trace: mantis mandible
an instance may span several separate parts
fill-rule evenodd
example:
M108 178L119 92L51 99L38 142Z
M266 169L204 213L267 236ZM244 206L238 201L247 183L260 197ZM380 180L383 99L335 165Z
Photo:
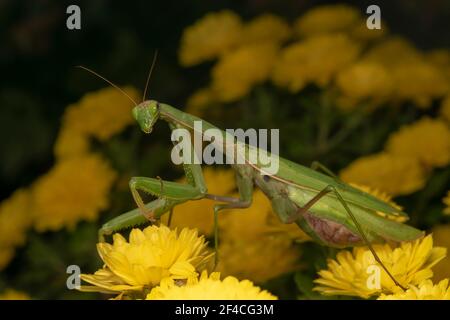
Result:
M105 236L129 227L157 221L164 213L171 212L174 207L187 201L203 199L211 199L221 203L214 205L214 244L217 252L218 244L218 213L224 209L245 208L251 206L254 187L260 188L270 201L274 212L283 223L295 223L315 241L320 244L338 248L367 245L376 260L383 268L396 285L404 289L391 274L382 262L372 247L372 243L411 241L423 237L423 232L400 222L408 217L404 212L373 196L343 182L322 165L316 162L309 168L279 157L279 168L277 173L271 175L265 174L263 166L257 162L253 163L247 160L242 164L230 164L234 171L239 197L231 197L209 194L203 177L201 165L193 162L182 164L187 180L187 184L161 180L160 178L134 177L129 182L130 189L138 208L123 214L105 223L99 231L99 241L105 241ZM167 104L152 100L144 101L138 105L129 97L136 104L131 113L144 133L150 134L157 120L166 121L172 131L180 128L195 131L194 121L202 121L202 132L196 132L203 135L207 129L220 129L200 118L184 112ZM154 195L157 199L145 204L138 191ZM222 131L224 141L212 141L217 144L225 142L226 132ZM255 149L245 144L248 153ZM120 88L100 76L101 78L123 92ZM99 75L89 69L81 67L93 73Z

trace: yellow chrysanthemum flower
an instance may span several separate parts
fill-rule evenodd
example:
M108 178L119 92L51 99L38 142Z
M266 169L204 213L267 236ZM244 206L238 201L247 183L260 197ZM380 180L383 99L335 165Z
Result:
M393 196L403 195L412 193L422 188L426 184L427 173L423 168L418 160L414 158L395 156L386 152L362 157L354 161L346 168L340 172L341 179L347 182L351 182L364 185L381 190Z
M89 139L93 137L103 142L123 130L127 126L133 123L131 112L133 105L128 98L114 88L106 88L98 91L86 94L80 101L67 107L62 120L62 126L58 135L54 148L54 152L57 158L71 157L86 154L89 150ZM133 99L138 101L138 91L131 87L124 87L123 90Z
M224 102L230 102L238 100L250 92L254 85L264 82L268 79L274 63L275 63L278 47L272 43L264 43L260 44L254 44L243 46L236 50L223 55L216 65L212 68L212 90L219 101Z
M69 228L73 228L78 221L83 220L92 221L96 219L100 211L106 209L109 204L108 194L115 179L116 174L107 162L100 156L92 154L77 157L64 159L59 162L46 174L40 178L38 180L33 187L32 193L33 207L33 214L35 227L39 232L50 230L58 230L65 227Z
M65 112L63 120L63 127L71 128L76 132L82 132L103 141L120 132L127 126L134 123L131 112L134 105L128 98L116 89L109 87L85 95L78 103L69 106ZM123 91L136 101L139 101L140 97L137 90L131 87L124 87Z
M336 80L336 84L342 95L339 99L339 106L346 110L351 109L362 103L367 103L373 106L379 105L387 100L390 96L394 87L393 81L386 68L379 64L367 62L358 62L339 73Z
M298 92L310 82L322 87L328 84L333 76L353 61L358 55L360 51L360 46L345 35L340 34L334 35L323 35L309 38L304 41L295 43L282 50L279 58L275 66L272 78L275 84L288 89L292 92Z
M127 126L134 122L131 112L134 105L127 97L116 89L111 87L108 87L97 91L86 94L79 102L71 105L66 110L63 119L63 128L69 128L75 132L79 133L83 133L103 141L120 132ZM140 98L137 90L131 87L124 87L122 90L137 102Z
M217 270L226 275L235 275L241 278L246 278L261 284L270 279L291 271L297 267L301 251L295 245L295 241L304 241L309 239L297 225L288 225L281 223L272 211L270 202L260 190L255 190L251 207L247 209L236 209L227 211L220 217L219 250L220 258Z
M193 25L184 30L181 41L181 46L179 52L179 57L180 63L184 66L190 66L215 58L229 50L239 42L242 31L242 25L240 17L231 11L227 10L209 14L199 20Z
M346 5L339 4L337 5L324 5L312 9L296 20L294 27L297 33L302 36L309 36L326 33L342 32L351 30L352 28L362 20L360 13L356 8Z
M412 64L423 61L423 55L409 42L403 38L399 37L391 37L370 48L366 53L361 59L361 61L368 62L379 63L389 68L391 68L404 63Z
M93 291L109 293L141 293L145 294L152 288L160 284L161 280L169 278L180 281L185 281L190 278L197 277L199 272L208 267L214 254L207 251L207 244L203 236L198 236L197 230L184 228L179 234L176 230L171 230L163 225L160 226L149 226L143 230L133 229L130 234L128 243L124 237L117 233L113 237L113 244L105 243L98 243L97 248L99 255L105 264L103 268L92 274L82 274L80 278L94 286L81 286L81 291Z
M431 280L426 280L422 281L419 285L415 286L413 285L404 292L399 292L394 294L388 295L382 294L377 300L450 300L450 292L449 279L444 279L434 286Z
M179 286L170 281L164 281L160 286L153 289L147 296L147 300L276 300L277 298L266 290L262 290L250 281L246 280L239 281L237 278L230 276L220 281L220 273L212 273L209 277L206 272L203 272L199 279L193 279L188 281L187 285Z
M421 108L426 108L430 107L433 100L434 99L443 97L448 91L449 85L448 81L439 69L431 64L423 62L414 62L412 63L400 63L392 67L392 75L396 87L395 94L396 99L403 101L411 101Z
M18 291L13 289L8 289L2 293L0 293L0 300L30 300L30 299L29 295L23 292Z
M449 124L450 122L450 95L448 95L442 102L440 110L440 116L445 119Z
M450 161L450 129L444 121L437 119L432 119L425 117L411 124L403 127L399 130L391 135L388 140L385 147L387 151L395 156L401 156L413 159L418 159L421 163L427 167L442 167L448 165Z
M440 69L432 63L426 62L423 54L418 51L414 46L404 39L399 37L392 37L371 48L362 58L362 61L366 61L380 63L387 67L391 70L395 86L394 94L397 100L402 101L412 101L420 107L425 108L429 107L433 99L441 97L447 92L449 87L448 80Z
M447 250L450 250L450 223L445 225L438 225L432 228L431 232L432 232L435 245L447 248ZM450 278L450 257L447 256L438 264L434 267L433 272L434 274L433 281L438 281L442 280L446 278Z
M275 15L271 14L265 14L255 18L245 25L243 29L240 42L243 44L257 43L266 42L281 43L285 41L290 37L291 33L289 25L281 18Z
M13 257L15 247L22 245L25 241L26 237L26 232L32 221L30 214L31 205L29 191L23 189L19 189L12 194L9 198L0 203L0 270L2 270L10 261Z
M352 251L344 250L339 252L334 260L329 258L328 263L328 269L319 271L319 278L313 281L318 285L313 289L327 295L339 295L358 296L365 298L383 293L395 293L400 291L401 289L397 287L381 266L375 260L370 250L366 247L355 247ZM398 247L393 248L387 244L383 245L373 245L374 249L386 267L400 284L405 287L409 285L418 285L424 280L433 277L432 267L445 257L447 249L439 247L433 247L433 237L430 235L412 242L403 242ZM369 276L371 275L370 268L373 266L377 266L380 272L379 287L368 285Z

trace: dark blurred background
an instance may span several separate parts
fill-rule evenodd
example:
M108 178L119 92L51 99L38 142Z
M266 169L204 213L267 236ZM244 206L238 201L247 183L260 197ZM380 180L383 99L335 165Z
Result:
M281 1L259 0L235 1L110 1L102 0L80 1L35 0L31 1L1 0L0 5L0 68L1 72L0 87L0 199L6 198L11 192L21 186L26 186L42 173L46 172L53 162L52 147L64 108L69 104L75 102L85 93L105 86L104 82L74 67L81 64L92 68L119 85L131 84L142 90L147 72L155 50L159 49L159 57L150 85L150 97L182 107L188 95L205 83L205 65L187 69L180 66L177 60L178 45L183 29L208 12L228 8L236 12L245 19L267 12L275 13L292 20L313 6L337 1L311 1L293 0ZM378 4L382 11L382 16L393 33L402 34L423 49L450 46L449 32L437 32L437 30L450 30L450 1L444 0L418 1L414 0L394 1L345 1L364 10L371 4ZM81 7L82 30L67 30L66 25L66 7L74 3Z

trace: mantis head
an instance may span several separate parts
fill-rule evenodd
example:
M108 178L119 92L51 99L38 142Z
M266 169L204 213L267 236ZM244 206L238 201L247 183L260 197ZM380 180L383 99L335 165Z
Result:
M153 100L149 100L141 103L133 108L132 112L133 116L140 126L143 132L147 133L151 132L154 125L159 118L160 113L159 108L158 102Z

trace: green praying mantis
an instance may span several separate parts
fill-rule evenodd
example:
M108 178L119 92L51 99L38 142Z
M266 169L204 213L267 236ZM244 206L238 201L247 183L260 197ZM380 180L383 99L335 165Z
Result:
M315 241L322 245L339 248L367 245L376 260L383 268L396 285L404 289L391 274L380 259L373 248L372 243L411 241L423 237L423 232L398 221L399 218L407 219L407 215L399 209L371 195L343 182L325 167L315 161L309 168L280 157L278 171L274 174L267 174L262 163L250 161L246 158L243 163L232 164L239 196L231 197L209 193L202 172L202 167L194 161L182 164L187 182L186 184L146 177L134 177L129 181L130 190L137 205L136 209L123 214L105 223L99 231L99 241L105 241L105 236L130 227L156 221L165 213L170 212L169 221L174 207L184 202L203 199L211 199L218 202L214 207L214 244L217 252L218 244L218 218L219 212L226 209L245 208L251 206L254 187L258 187L270 200L273 211L283 223L295 223ZM212 140L211 144L224 144L227 133L200 118L184 112L167 104L152 100L148 100L138 104L118 87L89 69L82 67L100 77L124 93L135 105L131 113L144 133L150 134L158 119L167 122L171 130L186 129L192 132L196 130L195 121L202 121L202 130L196 134L205 135L208 129L219 129L224 138ZM140 191L156 197L153 201L144 204ZM244 144L246 157L253 152L266 152Z

